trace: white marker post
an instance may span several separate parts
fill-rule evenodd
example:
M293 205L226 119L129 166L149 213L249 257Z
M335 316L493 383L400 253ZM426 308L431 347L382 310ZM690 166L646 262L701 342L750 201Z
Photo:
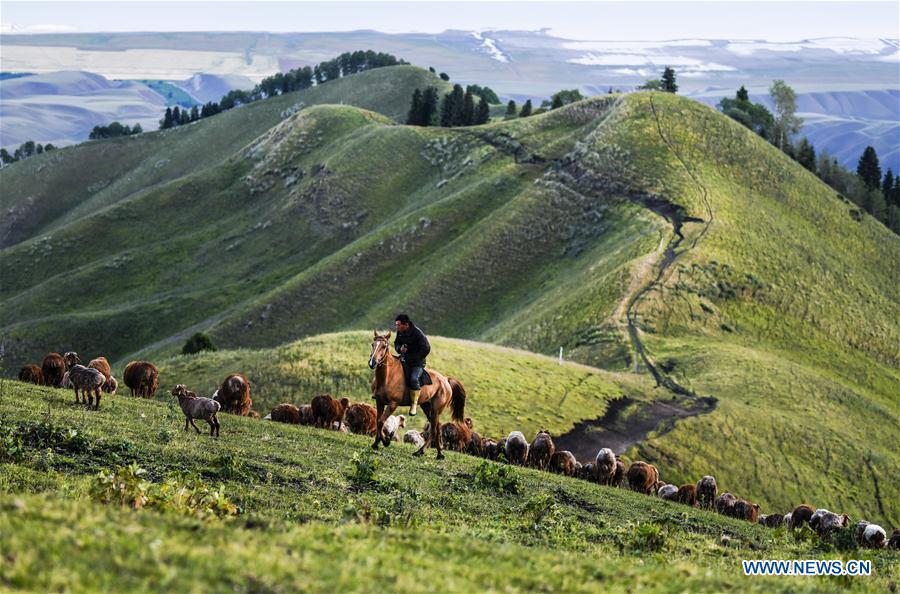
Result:
M559 352L559 364L562 365L563 363L563 348L561 345Z

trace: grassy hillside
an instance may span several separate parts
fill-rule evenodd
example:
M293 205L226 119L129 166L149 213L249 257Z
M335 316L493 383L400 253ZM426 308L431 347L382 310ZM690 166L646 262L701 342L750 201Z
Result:
M882 591L899 578L896 551L840 550L815 538L789 534L625 491L516 467L505 482L484 470L499 466L450 452L445 461L412 458L412 448L399 443L375 455L377 466L372 474L367 438L224 415L220 440L183 432L181 412L170 398L155 403L121 396L109 398L98 413L71 405L69 392L0 381L0 549L7 551L0 566L0 588L11 591L250 591L369 591L388 581L396 591L707 591L814 592L848 588L857 591ZM873 576L856 578L748 578L741 575L741 559L815 558L872 559ZM112 490L95 477L110 466L134 464L146 471L139 489L154 496L142 510L107 502ZM186 499L163 506L168 492L160 484L178 485L182 494L201 492L196 479L216 490L214 510L238 505L239 515L198 515L210 507ZM117 500L132 502L137 482L121 476Z
M288 104L265 101L243 108L243 124L257 134L222 150L220 160L207 166L180 159L187 174L132 194L110 194L103 209L75 206L84 217L54 219L52 232L28 235L1 251L0 318L7 371L52 349L105 354L120 364L137 355L158 359L176 354L187 335L205 329L224 348L269 349L310 335L386 325L398 309L410 311L429 333L485 341L552 355L562 345L569 359L642 378L622 384L643 387L650 371L681 391L716 398L715 411L679 422L672 431L646 440L629 453L660 462L679 482L709 472L781 511L802 500L900 525L897 439L900 432L900 240L760 138L708 107L664 93L595 97L536 117L450 130L393 125L384 115L348 106L319 105L282 117ZM53 177L59 194L29 202L28 174L46 155L0 171L0 181L17 189L3 206L65 211L86 197L86 183L72 172ZM128 144L95 143L59 152L76 163L106 145L121 165L133 157ZM465 368L459 377L478 393L488 392L493 361ZM170 134L218 134L211 126L228 126L222 115ZM637 387L645 399L667 404L672 394L666 389ZM544 411L523 422L557 426L565 415ZM222 354L263 374L263 365ZM543 404L563 396L551 391L535 400Z
M625 396L644 401L652 386L648 377L614 373L572 363L561 365L551 358L488 344L432 336L433 356L429 357L429 367L452 377L463 378L467 389L466 415L474 419L476 430L488 436L504 436L516 428L531 436L544 427L556 436L569 431L576 422L602 416L611 400ZM160 362L160 385L169 389L177 383L184 383L199 393L211 394L229 373L240 369L251 382L254 407L263 415L281 402L308 403L316 394L327 393L364 402L370 401L372 373L366 364L371 351L371 332L350 332L312 337L271 349L243 349L174 357ZM416 427L424 421L424 415L420 415Z

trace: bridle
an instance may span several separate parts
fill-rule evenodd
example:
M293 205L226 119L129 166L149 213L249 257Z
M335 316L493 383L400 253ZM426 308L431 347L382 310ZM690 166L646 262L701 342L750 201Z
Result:
M373 344L373 353L370 357L369 364L370 368L373 369L384 365L388 355L389 355L389 348L384 348L384 351L381 357L378 361L375 361L374 356L374 350L375 348ZM378 343L385 343L386 345L387 340L384 336L377 336L373 342Z

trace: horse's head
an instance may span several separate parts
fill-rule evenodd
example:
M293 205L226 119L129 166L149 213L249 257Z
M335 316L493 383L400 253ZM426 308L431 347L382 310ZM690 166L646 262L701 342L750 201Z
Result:
M380 335L377 330L375 330L369 362L370 369L374 369L379 366L383 365L385 361L390 354L390 342L391 332L388 332L384 335Z

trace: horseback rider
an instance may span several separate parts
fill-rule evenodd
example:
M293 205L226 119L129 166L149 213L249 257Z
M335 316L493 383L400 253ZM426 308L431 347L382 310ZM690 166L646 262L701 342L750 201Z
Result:
M395 319L395 324L397 331L394 343L394 348L400 355L408 374L407 381L410 393L411 404L409 411L410 417L417 414L416 408L427 356L430 352L430 344L424 333L410 319L407 314L398 314Z

